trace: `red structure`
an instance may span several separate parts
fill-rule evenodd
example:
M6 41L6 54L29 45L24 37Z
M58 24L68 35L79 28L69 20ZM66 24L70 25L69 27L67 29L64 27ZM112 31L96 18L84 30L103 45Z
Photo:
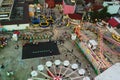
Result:
M55 3L54 0L46 0L44 1L48 4L48 8L54 8L55 7Z
M105 8L103 6L99 4L100 5L96 4L93 4L92 9L94 11L101 10L99 9Z
M113 27L117 27L120 23L118 21L113 18L112 18L107 22Z
M68 4L63 0L63 13L66 14L73 14L75 11L75 4Z
M80 20L82 19L82 14L78 14L74 13L75 14L68 14L68 15L71 19Z

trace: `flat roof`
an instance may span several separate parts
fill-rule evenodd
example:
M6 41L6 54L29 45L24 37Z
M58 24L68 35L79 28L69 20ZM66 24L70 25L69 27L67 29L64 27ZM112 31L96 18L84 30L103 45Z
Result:
M107 12L111 14L115 14L118 13L119 8L120 10L120 5L111 5L113 6L108 6L108 11Z
M16 24L20 24L29 23L30 22L29 18L28 5L30 4L26 3L16 3L16 6L14 7L13 8L12 14L11 15L10 20L1 20L1 24L3 25L7 25L5 24L9 25ZM21 11L22 14L20 15L15 14L17 15L14 14L15 11L18 12L18 10Z
M120 80L120 63L117 63L115 64L106 70L102 73L96 77L95 76L95 80Z
M0 7L1 5L3 1L4 0L0 0Z
M109 1L104 1L103 4L103 6L108 6L108 11L107 12L111 14L115 14L119 12L118 11L120 8L119 1L117 1L113 2L115 1L111 2L113 1L107 2Z
M14 3L14 0L5 0L1 2L0 0L1 3L0 6L1 4L0 9L0 20L8 19L9 21L11 14Z

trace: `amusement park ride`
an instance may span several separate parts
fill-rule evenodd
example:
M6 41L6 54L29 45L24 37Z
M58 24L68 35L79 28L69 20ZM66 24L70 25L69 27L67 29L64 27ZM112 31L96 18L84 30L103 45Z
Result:
M75 63L71 64L70 64L69 60L66 60L62 62L59 60L58 60L53 61L55 62L47 61L45 65L42 64L38 65L37 69L38 67L38 69L31 72L31 76L33 76L27 80L82 80L80 79L85 80L90 80L90 78L86 76L84 76L85 72L85 69L78 69L78 64ZM39 78L37 77L41 76L39 77L43 76L46 78ZM41 75L38 75L39 74ZM87 78L89 79L86 79Z
M104 31L101 29L103 28L101 28L97 25L96 24L92 26L96 26L97 29L95 30L92 30L92 32L94 31L94 33L97 33L98 39L98 49L95 51L90 48L90 46L89 48L87 44L88 40L90 40L85 34L81 32L81 28L82 28L84 27L79 24L74 28L74 29L74 31L76 34L79 40L78 43L76 40L76 42L78 46L82 51L87 58L94 68L96 73L98 74L100 73L111 66L111 63L107 61L105 57L104 56L104 51L108 51L107 52L119 55L119 53L117 52L115 52L108 47L103 41L103 38L117 46L120 46L120 43L113 39L105 35L104 36Z

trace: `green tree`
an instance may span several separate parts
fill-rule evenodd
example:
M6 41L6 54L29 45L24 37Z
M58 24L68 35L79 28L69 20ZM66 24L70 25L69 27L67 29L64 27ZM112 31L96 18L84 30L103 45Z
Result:
M99 12L98 11L94 11L90 13L90 20L94 22L95 22L95 19L98 19L99 15Z
M108 11L107 13L108 7L104 7L102 10L98 11L92 11L90 14L90 18L92 22L96 22L96 18L98 20L102 20L107 18L112 16L111 15L110 13L109 15Z
M38 0L34 0L34 3L37 4L40 2Z
M99 12L99 17L97 18L104 19L107 17L111 17L111 15L107 12L108 8L109 7L105 7L100 11Z

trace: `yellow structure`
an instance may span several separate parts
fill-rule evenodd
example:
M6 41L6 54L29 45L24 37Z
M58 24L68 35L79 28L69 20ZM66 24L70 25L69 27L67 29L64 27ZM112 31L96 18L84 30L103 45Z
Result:
M116 35L117 34L112 33L112 38L119 42L120 42L120 36Z
M43 22L45 23L40 23L40 26L48 26L48 22Z

